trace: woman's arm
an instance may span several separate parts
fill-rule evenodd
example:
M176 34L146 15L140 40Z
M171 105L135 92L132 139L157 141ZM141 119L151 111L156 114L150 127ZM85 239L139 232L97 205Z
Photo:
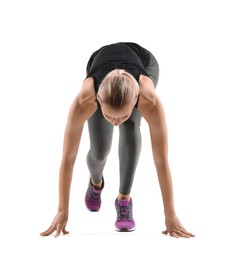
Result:
M89 79L85 81L80 93L78 95L73 102L70 109L64 136L63 153L62 160L60 168L59 181L59 203L58 210L68 212L69 198L69 194L72 175L74 165L78 151L79 146L81 138L83 127L86 120L96 111L97 107L95 93L92 83Z
M96 111L97 107L96 101L96 97L93 86L93 80L89 78L90 79L85 80L81 90L73 102L70 109L65 130L63 148L62 163L61 161L59 176L59 197L58 212L49 229L40 234L44 236L49 235L56 230L57 232L55 236L59 236L60 232L67 233L65 229L68 217L70 188L71 185L73 169L77 154L81 138L83 127L86 120Z
M163 234L171 233L169 234L175 237L189 237L193 235L184 229L176 215L174 205L173 190L172 179L168 161L168 144L167 129L164 111L162 104L155 92L153 84L151 80L144 76L141 79L141 86L139 102L138 107L139 111L143 116L146 120L148 124L151 138L152 149L154 161L156 168L161 191L162 195L163 203L164 207L165 219L167 229Z

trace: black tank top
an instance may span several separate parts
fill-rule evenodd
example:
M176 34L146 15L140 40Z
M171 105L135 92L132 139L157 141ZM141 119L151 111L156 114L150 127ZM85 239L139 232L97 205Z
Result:
M121 42L104 46L92 54L88 62L86 70L87 72L87 77L85 78L92 77L94 80L94 86L96 94L102 81L108 73L115 69L124 69L134 77L139 84L139 78L141 74L144 75L149 76L146 71L145 68L149 61L149 57L150 55L149 51L139 45L135 43L127 42Z

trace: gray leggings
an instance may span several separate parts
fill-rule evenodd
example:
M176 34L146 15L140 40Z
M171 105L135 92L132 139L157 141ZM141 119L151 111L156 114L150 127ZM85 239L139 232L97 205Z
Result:
M119 192L125 195L130 194L135 172L137 165L141 149L141 140L140 123L142 117L135 106L129 119L120 125L119 126L119 160L120 182ZM90 149L87 155L87 164L93 181L97 183L101 182L104 168L109 153L111 148L113 132L113 125L106 121L102 114L101 108L99 107L92 117L88 121L88 125L90 140ZM156 87L158 81L159 71L158 63L152 54L150 53L149 63L146 67L147 72Z

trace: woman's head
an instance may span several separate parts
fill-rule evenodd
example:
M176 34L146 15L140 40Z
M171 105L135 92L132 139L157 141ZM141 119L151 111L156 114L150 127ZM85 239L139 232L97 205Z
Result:
M102 102L105 103L114 108L120 108L129 103L130 102L132 102L139 93L139 87L138 83L132 75L125 71L121 69L116 69L107 74L107 75L103 80L99 88L98 95Z
M121 69L115 69L108 74L103 80L99 88L98 95L98 99L101 105L103 114L105 118L113 124L118 125L124 121L128 119L131 114L133 108L136 103L139 92L139 84L132 75L125 71Z

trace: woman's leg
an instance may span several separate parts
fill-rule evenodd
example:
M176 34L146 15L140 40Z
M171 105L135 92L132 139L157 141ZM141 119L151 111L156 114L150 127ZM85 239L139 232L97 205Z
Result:
M112 142L113 131L113 127L110 123L106 121L102 114L102 112L100 108L98 108L98 109L94 114L88 121L88 125L90 140L90 149L87 155L87 163L93 183L100 183L102 180L103 170L106 163L107 157L110 151Z
M132 114L128 120L120 125L119 128L120 133L119 136L119 150L120 172L120 185L119 190L120 196L125 195L129 196L131 189L134 177L135 172L137 165L141 149L141 135L140 128L141 116L137 109L134 107ZM121 197L124 198L124 196Z
M120 125L119 128L120 133L119 136L119 150L120 172L120 182L119 193L118 197L115 201L115 205L117 214L115 225L117 231L131 231L135 229L135 223L133 217L132 209L133 205L132 200L130 197L130 194L135 172L137 165L141 149L141 137L140 126L141 116L137 109L134 107L132 114L128 120Z

